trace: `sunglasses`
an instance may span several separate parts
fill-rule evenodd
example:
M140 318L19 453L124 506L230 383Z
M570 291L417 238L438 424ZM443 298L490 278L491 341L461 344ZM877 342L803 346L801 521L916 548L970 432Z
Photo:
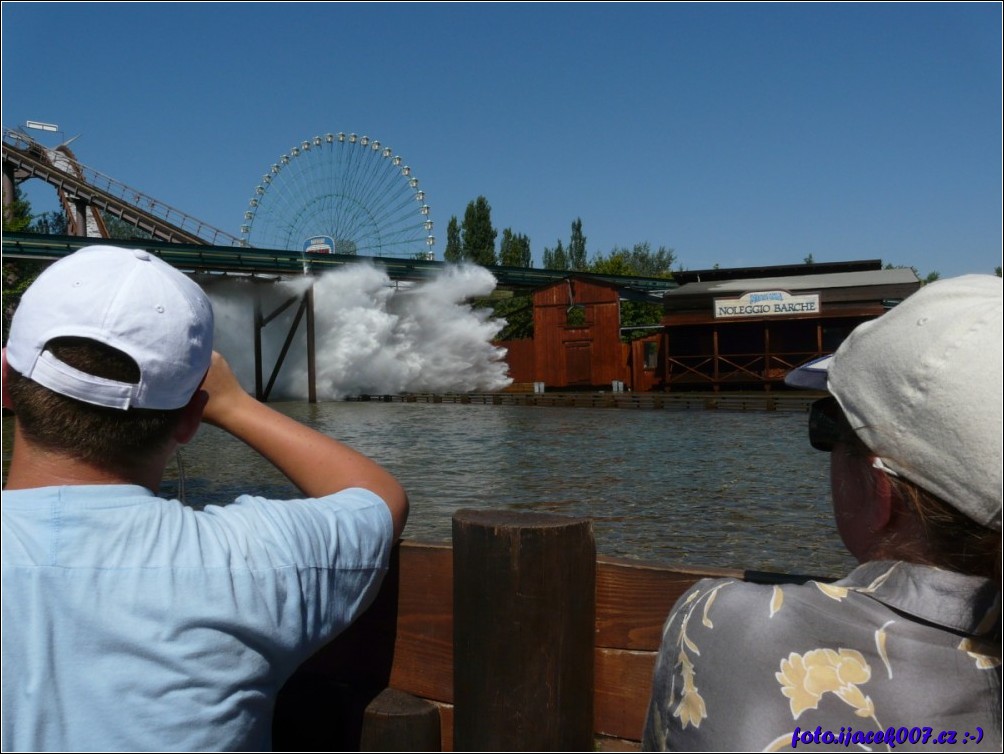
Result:
M819 451L831 452L836 444L844 437L849 429L847 422L839 405L835 398L827 397L811 403L809 413L809 437L811 446Z

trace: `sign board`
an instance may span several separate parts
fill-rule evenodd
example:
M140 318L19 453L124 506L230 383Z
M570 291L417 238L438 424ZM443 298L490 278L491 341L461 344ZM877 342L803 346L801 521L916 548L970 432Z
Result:
M304 242L303 251L307 253L332 254L335 250L335 243L333 238L329 236L318 236L311 238Z
M714 315L716 319L786 316L819 313L819 294L794 295L782 290L748 292L737 298L714 298Z

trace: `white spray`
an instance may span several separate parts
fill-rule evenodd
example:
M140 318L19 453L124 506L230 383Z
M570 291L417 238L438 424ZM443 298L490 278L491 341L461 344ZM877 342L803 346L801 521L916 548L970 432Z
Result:
M492 318L490 311L473 307L468 300L489 295L497 283L486 269L474 266L450 266L429 282L397 288L384 271L364 263L348 265L314 279L316 386L318 400L333 400L361 394L395 394L407 392L458 392L499 390L511 383L504 358L506 350L491 344L505 322ZM267 383L294 318L299 302L312 279L304 277L272 284L233 281L206 285L216 313L215 347L228 359L246 390L254 389L254 300L259 297L262 315L268 317L290 298L297 300L262 330L263 383ZM305 324L301 321L269 398L306 398L307 378Z

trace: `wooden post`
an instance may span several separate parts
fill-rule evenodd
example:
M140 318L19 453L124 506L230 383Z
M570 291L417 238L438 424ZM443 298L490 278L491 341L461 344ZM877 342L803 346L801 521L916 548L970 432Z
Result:
M460 751L588 751L593 749L593 693L595 613L595 544L590 520L524 512L489 510L460 510L453 517L454 575L454 749Z
M366 708L362 728L360 751L390 751L403 752L442 751L439 708L434 704L402 691L389 688L379 694Z
M264 326L261 304L260 295L258 291L254 291L254 311L253 315L254 329L254 354L255 376L255 399L261 401L263 398L263 374L262 351L262 330Z
M306 293L306 334L307 356L308 402L317 403L316 384L315 331L314 308L314 289L312 283Z
M72 217L69 222L71 235L87 237L87 204L86 200L80 199L72 201Z

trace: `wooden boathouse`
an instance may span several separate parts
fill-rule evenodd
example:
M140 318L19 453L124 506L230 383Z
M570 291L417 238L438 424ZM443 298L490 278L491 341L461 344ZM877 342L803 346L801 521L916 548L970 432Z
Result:
M533 292L533 339L504 341L510 373L516 383L543 383L548 390L609 389L617 382L634 392L769 390L783 386L784 375L791 369L814 358L832 353L857 325L878 316L918 289L921 284L912 268L884 269L880 260L679 272L656 299L650 291L636 291L623 284L572 274ZM645 336L628 341L619 316L624 300L659 300L663 316L646 328Z
M680 286L666 294L657 381L663 390L771 389L782 385L788 371L814 358L834 352L855 326L877 317L918 289L921 283L911 268L882 269L880 260L852 263L821 264L679 273Z
M596 275L572 275L537 289L532 294L533 338L504 341L498 344L506 349L510 376L516 384L542 383L549 390L610 390L614 381L624 383L626 390L642 392L661 389L654 376L657 351L650 338L628 342L622 338L621 305L623 301L648 301L661 309L663 293L631 288L626 281L607 281ZM657 313L648 329L657 334L663 327ZM665 290L671 289L676 284L666 279Z

